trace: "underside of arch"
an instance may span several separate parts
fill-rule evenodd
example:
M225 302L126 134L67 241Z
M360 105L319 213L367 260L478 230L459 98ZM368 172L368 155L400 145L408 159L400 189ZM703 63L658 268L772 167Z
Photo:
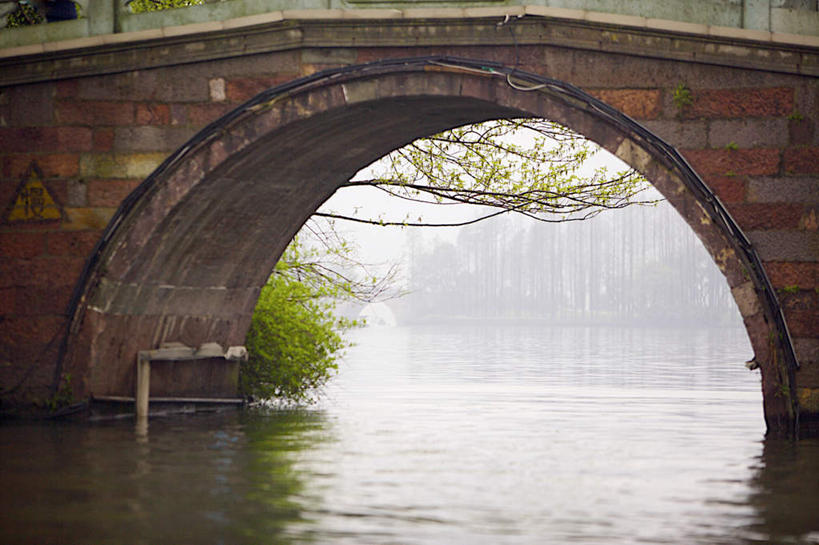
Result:
M193 346L212 341L227 345L242 344L260 289L286 245L310 215L360 168L412 140L461 125L499 118L536 117L556 121L588 137L644 174L682 215L704 243L730 284L762 370L766 417L770 429L790 428L798 415L793 396L781 395L782 388L792 388L795 360L776 297L748 241L716 198L676 151L624 115L569 84L521 72L491 63L441 57L397 60L326 71L270 89L209 126L170 157L124 201L89 262L72 305L73 317L62 367L84 380L80 386L85 395L132 395L136 352L175 340Z

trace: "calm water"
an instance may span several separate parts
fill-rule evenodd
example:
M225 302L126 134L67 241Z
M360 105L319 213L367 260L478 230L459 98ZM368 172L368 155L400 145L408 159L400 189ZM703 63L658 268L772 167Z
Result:
M764 441L758 373L748 372L741 363L751 355L744 332L461 326L359 330L340 374L318 406L307 410L259 411L152 419L147 433L129 423L0 425L0 529L3 543L285 544L289 543L412 544L671 543L699 544L772 543L819 543L819 441Z

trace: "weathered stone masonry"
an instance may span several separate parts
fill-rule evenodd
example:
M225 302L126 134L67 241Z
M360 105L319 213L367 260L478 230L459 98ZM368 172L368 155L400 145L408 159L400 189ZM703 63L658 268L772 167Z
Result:
M574 84L632 117L677 148L720 199L754 245L780 300L801 368L794 377L803 423L819 417L819 131L819 87L816 50L733 43L763 60L777 54L784 60L780 70L768 60L749 67L741 62L697 62L690 56L677 60L679 48L690 44L649 33L527 19L517 46L499 34L490 45L369 46L334 43L333 47L294 46L275 51L174 63L166 60L96 75L68 76L0 87L0 210L11 208L32 162L42 171L43 185L62 209L62 220L4 223L0 227L0 375L4 402L44 400L54 388L58 352L68 326L66 307L89 254L122 200L165 158L206 125L267 88L325 68L358 64L385 58L438 55L490 60ZM164 197L150 200L182 203L161 212L144 212L105 264L110 267L89 290L91 307L103 301L110 310L87 312L62 364L78 396L133 393L133 349L155 348L162 341L241 343L257 290L280 251L310 211L331 193L333 177L317 168L315 185L308 182L306 171L287 171L288 165L320 164L316 151L337 149L338 141L367 142L369 118L379 120L374 132L397 133L395 145L419 130L439 130L457 119L447 117L448 102L466 121L480 117L481 107L493 115L540 111L547 106L528 103L495 85L481 87L469 95L481 103L461 102L473 79L450 74L436 84L409 79L383 87L396 96L421 90L437 99L417 107L433 121L415 125L403 102L362 111L332 86L282 108L282 117L243 135L243 142L215 140L208 152L212 164L181 167L176 176L202 176L202 185L184 189L168 179ZM757 296L719 235L695 224L704 220L691 197L680 193L655 163L645 163L644 170L699 233L729 278L759 361L770 367L765 389L767 414L785 411L772 360L783 357L771 325L760 310ZM578 128L615 152L623 138L589 117L551 106L555 118ZM312 153L310 161L280 161L259 147L272 141L284 118L305 121L287 138L295 147L285 150L290 158ZM259 226L235 252L230 246L245 236L213 236L212 227L241 234L272 208L253 206L258 197L277 198L284 223ZM292 185L259 189L267 178L252 174L275 164ZM242 272L220 260L223 253L240 255L256 269ZM435 42L423 33L441 22L414 23L412 43ZM493 20L473 31L475 43L488 43L480 36L496 30ZM173 50L199 51L195 38L168 45ZM360 161L384 150L350 150L350 156ZM361 165L326 157L325 161L352 171ZM182 232L167 249L161 233ZM808 76L792 70L795 51ZM307 120L322 113L325 125L310 126ZM211 253L201 250L204 239L215 240ZM111 58L134 58L133 53L111 52ZM223 302L220 312L201 301ZM155 262L134 264L129 260L148 257ZM668 53L647 54L651 45ZM690 92L690 102L681 99L682 89ZM382 102L389 96L383 92L372 97ZM233 215L211 217L224 209Z

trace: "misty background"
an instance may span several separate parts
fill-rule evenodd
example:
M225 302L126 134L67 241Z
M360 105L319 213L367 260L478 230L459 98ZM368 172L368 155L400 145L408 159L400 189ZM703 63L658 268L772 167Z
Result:
M362 312L371 325L404 325L422 323L481 320L524 321L585 325L605 325L742 327L742 321L724 277L690 227L665 200L653 205L636 205L616 210L607 210L588 220L562 223L544 223L510 213L463 227L379 227L338 220L335 228L357 247L358 258L375 270L386 271L391 263L401 266L395 288L380 304L345 304L338 310L351 318ZM340 211L351 216L432 222L458 222L487 214L487 209L466 205L420 205L392 197L375 188L343 188L322 206L322 211ZM627 166L602 149L598 159L616 170ZM643 199L663 199L652 186Z

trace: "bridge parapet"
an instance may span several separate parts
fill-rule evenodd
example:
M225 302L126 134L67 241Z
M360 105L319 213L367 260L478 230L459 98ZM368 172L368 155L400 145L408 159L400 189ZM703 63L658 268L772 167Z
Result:
M671 2L663 0L643 0L631 2L615 2L596 0L554 2L547 0L485 0L429 2L384 0L310 0L259 2L255 0L232 0L142 14L130 13L122 0L84 0L85 18L29 27L3 30L0 34L0 49L11 49L13 55L43 52L56 49L45 44L66 42L65 47L83 47L130 40L110 35L137 33L139 39L174 36L191 32L226 30L219 22L232 21L236 24L261 23L289 19L384 18L457 18L494 15L518 16L526 13L633 27L654 28L707 35L728 36L751 39L794 42L796 36L819 36L819 8L815 0L690 0Z

